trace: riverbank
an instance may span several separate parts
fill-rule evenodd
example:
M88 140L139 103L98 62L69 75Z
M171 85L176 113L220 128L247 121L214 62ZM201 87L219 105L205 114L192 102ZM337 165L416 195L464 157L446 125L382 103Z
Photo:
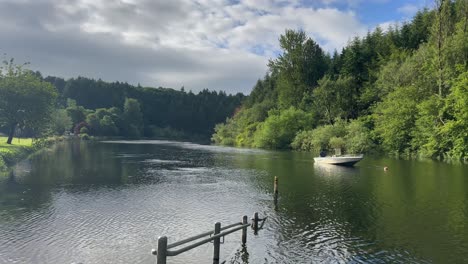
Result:
M18 162L25 159L29 156L42 149L50 146L56 142L65 140L63 137L53 137L40 139L24 138L14 138L11 145L6 143L7 139L6 137L0 137L0 172L4 172L14 165Z

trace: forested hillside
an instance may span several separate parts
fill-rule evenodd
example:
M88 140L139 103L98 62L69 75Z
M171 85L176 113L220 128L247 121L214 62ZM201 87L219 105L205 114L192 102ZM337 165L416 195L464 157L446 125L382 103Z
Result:
M227 119L225 123L217 125L212 139L216 144L277 149L290 148L307 151L329 150L340 147L349 153L381 151L391 154L416 155L437 158L468 158L468 4L466 0L448 1L437 1L437 7L433 10L420 10L410 22L390 27L387 31L377 28L363 37L356 37L338 53L328 54L302 31L287 30L279 39L282 54L276 59L270 60L268 73L256 83L251 94L234 117Z
M212 133L215 125L233 114L236 108L239 107L244 96L242 94L228 95L224 92L204 90L196 94L189 91L169 89L165 88L135 87L128 84L119 82L109 83L98 80L94 80L81 77L69 80L65 82L58 78L48 77L44 80L54 83L59 91L59 102L69 112L82 112L79 119L74 113L73 120L74 125L82 121L87 121L91 134L98 135L111 135L157 137L173 137L177 138L195 136L208 138ZM126 117L126 112L131 103L138 113ZM104 128L102 124L106 116L111 117L110 128ZM125 124L135 122L136 128L126 129ZM94 116L92 111L88 111L85 109L94 110Z
M62 78L48 76L44 78L41 73L23 69L14 74L5 70L5 77L0 76L0 80L5 81L11 79L13 83L22 84L26 80L32 79L39 83L52 84L57 92L53 99L54 108L44 121L38 122L24 122L23 117L17 115L25 111L20 106L10 105L14 111L9 122L0 122L0 132L10 135L12 126L16 136L40 137L46 135L59 135L69 132L86 136L104 136L134 138L147 137L183 139L209 140L215 124L224 121L227 117L232 116L235 109L239 107L244 97L242 94L228 95L224 92L204 90L196 94L190 91L186 92L183 87L179 90L164 88L157 88L134 86L127 83L116 82L112 83L81 77L66 80ZM18 102L27 102L27 95L33 92L29 91L23 96L14 92L15 97ZM4 65L5 69L19 69L23 66L16 66L12 60Z

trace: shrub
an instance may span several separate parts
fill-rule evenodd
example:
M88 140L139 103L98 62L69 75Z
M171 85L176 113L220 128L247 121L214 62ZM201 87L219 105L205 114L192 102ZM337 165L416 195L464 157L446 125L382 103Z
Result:
M89 133L89 129L85 126L83 126L79 131L80 134L88 134Z
M280 112L275 111L271 111L268 118L257 126L257 130L254 135L254 146L262 148L278 148L280 149L289 148L298 131L312 128L315 122L314 122L312 114L303 111L292 107L288 109Z
M318 127L315 129L298 133L291 144L291 145L295 150L319 152L321 150L328 150L331 148L330 141L333 137L337 137L341 138L346 135L346 122L342 120L336 120L334 125L326 125Z

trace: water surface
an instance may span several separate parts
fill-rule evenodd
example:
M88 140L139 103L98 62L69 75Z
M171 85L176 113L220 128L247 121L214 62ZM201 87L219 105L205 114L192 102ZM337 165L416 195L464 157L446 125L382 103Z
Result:
M468 166L430 161L412 161L367 157L354 168L319 166L313 163L311 154L228 148L167 141L115 141L111 142L74 142L59 145L18 165L13 174L0 179L0 263L155 263L155 257L149 253L156 247L158 235L168 235L169 243L212 229L216 220L226 224L240 221L243 215L251 215L256 211L269 219L256 237L249 230L247 247L244 251L240 246L240 232L228 236L221 248L221 259L233 263L468 263ZM169 263L210 263L212 255L212 243L169 259ZM280 198L275 207L272 194L274 176L279 176ZM383 166L388 166L391 170L383 171Z

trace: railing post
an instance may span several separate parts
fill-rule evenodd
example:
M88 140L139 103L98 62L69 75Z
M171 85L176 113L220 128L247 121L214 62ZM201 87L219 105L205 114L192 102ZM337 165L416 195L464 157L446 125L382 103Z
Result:
M253 220L253 224L254 234L257 234L258 228L259 217L258 216L258 212L255 212L254 215Z
M213 242L214 244L214 245L213 264L219 264L220 254L220 238L215 238ZM216 235L220 233L221 229L221 224L220 222L216 222L215 224L214 235Z
M247 226L242 229L242 245L245 245L247 241ZM248 223L248 218L245 214L245 216L243 216L242 223L244 225Z
M157 258L157 264L166 264L167 254L167 238L166 236L162 236L158 238Z

